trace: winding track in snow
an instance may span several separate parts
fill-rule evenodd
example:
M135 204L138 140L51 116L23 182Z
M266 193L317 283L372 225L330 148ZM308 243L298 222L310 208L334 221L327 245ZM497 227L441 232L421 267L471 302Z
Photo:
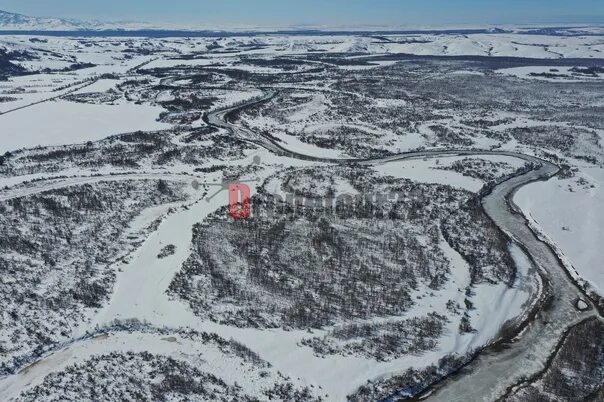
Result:
M11 109L7 110L3 112L0 111L0 116L4 115L21 110L51 101L56 100L61 98L75 93L98 82L99 78L97 77L89 80L85 83L79 82L72 84L63 90L68 89L68 90L57 95L42 99L38 101L18 107Z
M228 130L234 135L264 148L280 156L327 163L375 165L409 159L463 155L499 155L513 157L537 164L537 168L498 184L482 200L483 209L507 235L522 246L539 269L543 280L547 285L543 294L533 296L541 302L522 315L504 334L483 350L465 367L462 374L450 375L428 390L426 396L432 400L455 401L491 401L505 393L506 389L521 381L523 377L542 370L547 358L553 351L565 330L590 317L598 315L594 305L568 274L549 245L543 242L528 226L525 218L513 202L513 195L520 187L539 180L547 180L557 175L558 167L536 157L515 152L486 150L428 150L405 153L384 158L368 159L337 159L303 154L285 147L272 138L228 122L229 113L267 101L275 95L273 91L260 98L233 107L215 111L204 117L208 124ZM61 179L50 182L42 182L0 195L0 201L69 186L111 180L151 179L190 180L195 176L155 174L128 174L124 175L98 176ZM575 300L580 297L587 301L591 309L585 312L579 312L574 305ZM56 351L68 348L75 343L89 342L91 337L83 337L57 347ZM51 359L54 351L50 351L38 363ZM548 308L542 308L547 300ZM46 369L52 371L52 366Z

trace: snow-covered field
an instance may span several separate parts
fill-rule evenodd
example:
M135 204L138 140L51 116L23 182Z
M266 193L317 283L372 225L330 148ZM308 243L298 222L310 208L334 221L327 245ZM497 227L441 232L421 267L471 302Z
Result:
M579 82L583 81L588 82L595 80L600 80L604 79L604 72L599 74L589 75L576 74L573 67L537 66L530 66L526 67L516 67L497 70L498 73L526 79L535 79L553 82L563 81L564 82Z
M566 258L567 262L577 271L579 277L588 281L599 294L604 294L604 265L601 254L601 247L604 243L604 173L604 169L590 166L582 166L577 178L534 183L519 190L514 199L517 204L529 215L543 232L556 245ZM577 183L578 178L586 179L585 184Z
M445 157L436 159L432 158L419 158L382 164L375 167L377 171L386 176L391 176L397 178L405 178L424 183L430 183L448 185L474 192L478 192L484 184L484 180L460 174L456 172L442 169L443 167L464 159L463 157ZM497 156L490 156L488 157L481 157L478 159L484 159L495 162L503 162L511 165L515 169L522 167L522 162L516 158Z
M46 146L81 143L100 140L111 135L139 131L152 131L170 128L170 125L156 121L163 109L156 107L126 103L115 105L99 105L83 104L65 101L51 101L36 105L0 116L0 153L39 146Z

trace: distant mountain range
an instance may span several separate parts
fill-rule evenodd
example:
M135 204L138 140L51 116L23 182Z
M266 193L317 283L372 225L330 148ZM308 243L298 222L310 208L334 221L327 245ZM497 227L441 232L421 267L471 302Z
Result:
M0 10L0 30L11 30L26 31L30 30L49 31L74 31L109 30L121 29L132 30L153 28L148 24L143 23L117 22L86 21L73 19L33 17L21 14L8 12Z

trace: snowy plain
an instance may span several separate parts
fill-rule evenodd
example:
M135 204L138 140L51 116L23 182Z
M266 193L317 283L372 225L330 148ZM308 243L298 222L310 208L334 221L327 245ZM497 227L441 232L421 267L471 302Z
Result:
M602 229L604 225L604 169L591 166L582 166L579 175L585 179L587 184L577 184L577 179L553 180L545 182L536 182L519 190L513 199L521 209L526 212L559 249L578 273L580 277L588 281L600 295L604 293L604 265L601 255L601 248L604 243L604 235Z
M170 125L156 121L162 109L158 107L138 105L127 103L116 105L95 105L70 102L61 100L42 103L34 106L9 113L0 116L0 153L24 148L81 143L103 139L111 135L138 131L152 131L170 128Z

